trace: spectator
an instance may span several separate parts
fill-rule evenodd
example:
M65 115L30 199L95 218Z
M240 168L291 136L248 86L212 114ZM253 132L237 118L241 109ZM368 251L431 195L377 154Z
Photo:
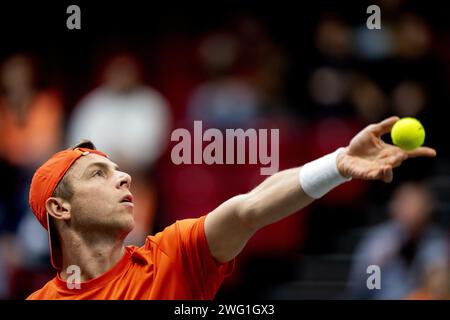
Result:
M356 253L356 258L351 273L351 295L356 298L371 299L400 299L417 290L423 285L422 280L427 278L431 269L435 271L435 267L445 265L448 271L448 248L445 235L430 221L433 208L432 195L425 185L419 183L407 182L398 187L394 193L390 209L392 218L382 225L374 228L363 241ZM380 267L381 273L381 289L375 290L369 290L366 286L367 275L366 270L369 265L376 265Z
M74 144L84 138L92 140L112 157L125 164L127 168L145 168L154 163L164 149L168 134L170 123L170 110L165 98L156 90L142 84L140 77L140 70L136 58L129 54L119 54L111 59L107 65L103 74L103 83L83 99L75 109L69 123L69 144ZM123 144L117 144L117 141L123 141Z
M235 35L228 33L215 33L206 36L204 40L200 43L199 50L200 59L208 75L207 81L195 88L188 102L187 111L188 119L205 121L212 126L223 128L241 126L247 126L249 121L258 115L258 110L260 106L260 97L252 84L247 81L240 75L234 73L233 67L236 63L239 52L239 43Z
M425 272L422 285L419 289L408 295L407 295L406 299L413 300L450 300L450 275L448 265L448 263L442 263L440 264L434 264Z
M33 241L20 244L16 236L16 232L21 229L28 216L32 216L28 204L28 185L36 165L42 161L59 148L62 136L63 108L58 94L55 90L42 88L39 83L36 65L30 56L22 54L14 54L6 59L1 66L0 75L1 94L0 99L0 169L2 181L6 181L5 186L0 188L0 258L4 267L0 268L0 278L6 278L0 291L9 298L23 298L29 290L43 284L35 282L47 265L47 240L39 225L32 221L27 227L27 236ZM27 272L29 283L21 276L29 266L35 266L34 271Z
M62 135L61 131L63 114L62 106L58 96L53 90L41 90L37 87L35 69L31 58L25 55L16 54L6 60L1 69L1 85L2 93L0 99L0 156L11 164L20 167L33 166L59 148Z

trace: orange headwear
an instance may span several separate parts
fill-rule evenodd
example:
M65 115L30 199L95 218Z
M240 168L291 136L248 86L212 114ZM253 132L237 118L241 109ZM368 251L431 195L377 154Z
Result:
M32 210L38 220L41 224L48 232L52 265L56 268L60 268L60 265L56 265L54 257L55 252L52 252L52 240L50 236L49 220L45 205L48 198L52 197L55 189L68 170L75 162L80 157L92 153L109 158L106 154L94 149L84 148L76 148L74 149L66 149L55 154L40 167L36 171L31 182L29 197L29 203Z

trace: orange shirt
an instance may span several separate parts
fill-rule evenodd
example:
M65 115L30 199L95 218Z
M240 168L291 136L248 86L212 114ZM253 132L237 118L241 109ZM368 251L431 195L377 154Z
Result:
M438 297L432 294L430 290L425 288L421 288L407 295L404 299L407 300L450 300L450 296L446 296Z
M80 289L69 289L66 282L61 279L58 275L39 290L30 295L27 299L111 299L115 300L126 299L153 299L158 300L181 299L213 299L225 277L230 274L234 266L234 260L224 264L218 263L212 256L209 250L204 230L205 216L195 219L187 219L178 221L154 236L148 236L143 247L127 246L125 255L117 264L108 271L96 278L81 283Z
M20 122L16 114L10 111L5 104L4 99L0 97L0 155L11 163L19 165L26 165L40 162L54 152L58 148L62 135L63 109L58 94L53 91L44 91L36 94L31 102L29 106L23 123Z

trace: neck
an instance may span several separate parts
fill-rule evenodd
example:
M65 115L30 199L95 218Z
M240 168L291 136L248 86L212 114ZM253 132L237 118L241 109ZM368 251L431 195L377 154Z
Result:
M71 265L75 265L79 267L81 272L81 281L87 281L97 277L109 270L123 257L125 250L122 237L112 239L108 238L99 239L97 236L95 240L84 238L78 234L69 234L67 238L62 240L63 263L63 267L60 273L60 277L65 281L70 274L66 273L67 268Z

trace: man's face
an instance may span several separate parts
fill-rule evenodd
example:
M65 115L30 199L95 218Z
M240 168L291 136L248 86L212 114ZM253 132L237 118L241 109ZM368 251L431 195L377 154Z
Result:
M84 232L95 232L104 231L116 235L120 233L128 234L134 228L133 209L133 198L130 191L131 177L127 174L118 170L117 165L108 159L104 157L94 154L89 154L78 159L68 172L69 176L69 180L73 190L73 196L70 202L71 220L72 227L76 230Z
M399 187L395 194L392 205L394 218L410 230L416 230L425 225L430 217L432 209L431 198L425 189L419 185L407 183Z

